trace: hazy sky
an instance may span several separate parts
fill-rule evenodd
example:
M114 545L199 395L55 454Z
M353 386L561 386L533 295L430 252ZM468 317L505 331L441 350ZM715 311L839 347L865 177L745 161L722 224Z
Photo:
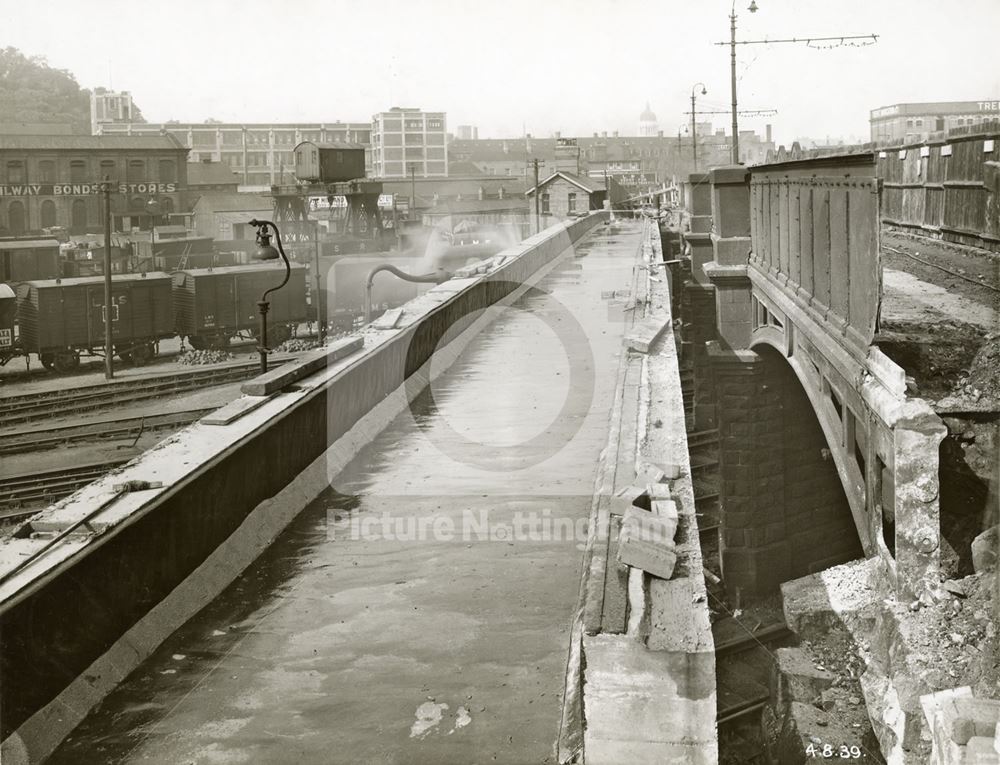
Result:
M294 2L251 0L49 0L35 3L1 0L2 44L47 57L51 65L72 71L83 87L107 86L130 91L149 121L219 119L225 121L368 121L372 113L396 105L446 111L450 131L460 124L477 124L481 138L536 134L586 135L604 130L636 134L638 115L648 100L668 135L685 122L692 84L702 80L708 91L698 108L729 110L729 48L711 44L729 39L729 3L724 0L466 0L301 0ZM776 117L741 119L741 128L763 129L764 122L773 122L777 141L788 143L798 136L867 138L869 109L902 101L999 99L1000 95L1000 0L759 0L756 15L745 10L749 0L737 0L738 40L878 33L877 45L816 50L801 44L748 45L737 48L740 107L778 109ZM730 124L726 114L708 116L719 127Z

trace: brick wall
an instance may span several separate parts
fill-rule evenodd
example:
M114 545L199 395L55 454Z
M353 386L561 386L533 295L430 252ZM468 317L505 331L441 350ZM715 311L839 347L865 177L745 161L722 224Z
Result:
M802 386L784 360L767 348L761 352L709 353L713 363L718 409L720 444L720 495L722 507L722 564L726 584L734 598L771 593L782 582L863 554L851 513L832 459L824 458L825 439Z
M714 429L716 425L716 401L711 366L706 357L705 344L716 338L716 314L715 287L703 286L694 282L689 282L684 285L682 305L683 344L682 349L683 362L692 366L694 371L694 417L696 430Z

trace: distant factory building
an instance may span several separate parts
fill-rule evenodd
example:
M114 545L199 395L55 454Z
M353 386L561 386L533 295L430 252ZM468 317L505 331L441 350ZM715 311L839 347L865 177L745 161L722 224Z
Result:
M446 115L442 112L424 112L419 109L395 107L388 111L373 115L371 129L372 175L378 178L402 178L412 176L425 178L448 177L448 154L446 124Z
M1000 121L1000 100L903 103L880 107L870 112L871 141L881 145L909 143L926 140L930 133L951 130L955 128L978 125L984 122Z

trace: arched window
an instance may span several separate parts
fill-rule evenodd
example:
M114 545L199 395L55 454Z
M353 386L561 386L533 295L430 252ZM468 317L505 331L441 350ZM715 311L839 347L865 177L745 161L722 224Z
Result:
M115 160L111 159L105 159L100 162L100 180L103 181L106 177L112 180L116 180L117 173Z
M82 183L87 181L87 163L83 160L74 160L70 162L70 181L73 183Z
M128 167L128 177L130 182L140 182L146 180L146 164L144 160L138 159L129 160Z
M50 200L45 200L41 202L40 213L40 225L44 228L56 226L56 207L54 201Z
M26 231L25 211L23 203L17 201L9 203L8 210L8 227L11 235L16 236L23 235Z
M55 161L51 160L42 160L38 162L39 182L44 183L54 183L56 180L56 174Z
M159 182L164 183L175 183L177 179L176 176L176 165L174 161L169 159L161 159L159 162Z
M160 204L161 214L164 216L168 216L174 212L174 203L172 198L168 197L165 197L160 200Z
M88 226L88 214L86 201L81 199L77 199L73 201L71 209L71 223L70 232L76 234L85 233Z

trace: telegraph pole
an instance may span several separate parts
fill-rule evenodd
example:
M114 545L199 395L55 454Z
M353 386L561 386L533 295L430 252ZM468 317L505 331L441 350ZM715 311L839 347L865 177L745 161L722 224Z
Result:
M533 161L534 172L535 210L535 232L536 234L540 232L540 200L539 177L539 162L538 158L534 158Z
M111 191L110 178L106 175L103 182L104 202L104 232L105 236L104 249L104 312L105 334L105 377L110 381L113 377L112 296L112 269L111 246Z
M731 75L732 153L731 160L733 164L739 164L739 140L737 98L736 56L736 45L787 43L805 43L811 46L813 42L832 41L839 40L840 45L844 45L845 41L862 40L872 40L871 44L878 42L878 34L823 37L754 40L736 41L736 23L735 0L733 0L730 17L731 36L729 42L716 42L717 46L729 45L731 50ZM758 7L755 0L752 0L747 9L750 13L757 13ZM856 45L852 41L848 45ZM840 47L836 45L828 47Z
M736 55L736 22L735 5L734 3L730 17L731 25L731 82L732 138L732 153L731 160L732 164L739 164L739 142L738 131L737 98ZM755 5L751 5L751 9L755 9Z

